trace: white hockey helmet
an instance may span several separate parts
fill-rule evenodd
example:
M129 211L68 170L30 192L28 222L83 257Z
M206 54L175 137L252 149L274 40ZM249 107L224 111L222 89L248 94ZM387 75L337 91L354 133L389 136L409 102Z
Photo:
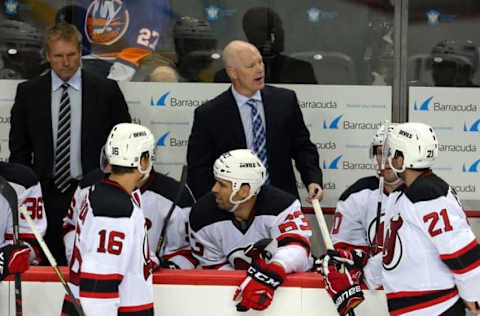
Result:
M438 156L438 139L432 127L426 124L413 122L396 125L388 134L386 145L388 162L393 170L398 173L403 172L406 168L417 169L430 168ZM401 153L404 159L403 164L399 170L393 167L392 160L397 153Z
M369 155L370 159L374 159L376 156L376 147L379 146L383 146L385 138L386 138L385 131L385 124L382 124L377 130L371 142L369 150ZM394 125L395 126L399 124L395 123L391 123L391 121L388 125L388 129L389 131L393 130Z
M153 135L149 129L141 125L130 123L120 123L113 127L107 139L105 147L105 153L110 164L113 165L127 167L137 167L137 168L141 174L148 175L152 167L152 161L154 157L154 153L155 143ZM140 164L141 157L144 152L148 152L149 160L149 165L146 170L142 170Z
M259 193L262 185L264 184L266 175L266 169L261 161L254 152L248 149L239 149L235 150L232 150L221 155L215 162L213 168L214 176L226 180L231 181L232 185L232 192L229 199L232 204L237 205L246 201ZM245 199L238 201L234 201L233 197L239 190L242 184L248 184L250 187L250 193Z

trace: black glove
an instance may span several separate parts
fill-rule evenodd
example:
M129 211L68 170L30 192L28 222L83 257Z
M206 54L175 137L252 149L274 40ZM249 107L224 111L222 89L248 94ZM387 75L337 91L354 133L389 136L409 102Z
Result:
M227 259L234 268L236 270L247 270L253 261L260 258L270 260L276 252L278 247L278 243L276 239L266 238L260 240L253 244L248 245L247 247L234 249L227 255Z

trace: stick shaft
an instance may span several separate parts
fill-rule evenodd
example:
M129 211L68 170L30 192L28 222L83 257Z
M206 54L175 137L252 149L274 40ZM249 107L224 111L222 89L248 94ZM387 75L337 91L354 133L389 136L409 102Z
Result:
M319 202L317 198L311 201L314 209L316 218L319 225L320 230L326 249L334 249L333 244L331 240L328 228Z
M66 281L58 267L56 261L42 237L38 231L33 221L27 213L24 204L20 208L20 212L22 213L26 220L30 228L47 258L50 264L56 273L60 281L64 287L67 293L71 298L74 306L79 316L85 316L85 315L80 305L76 299Z

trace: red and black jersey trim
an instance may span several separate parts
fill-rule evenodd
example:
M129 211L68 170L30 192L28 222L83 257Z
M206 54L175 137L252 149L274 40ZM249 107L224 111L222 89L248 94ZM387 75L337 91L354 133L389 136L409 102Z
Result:
M189 261L195 266L199 265L199 261L193 256L192 251L191 249L182 249L168 254L166 254L162 257L167 261L176 256L181 256L185 258L185 259Z
M210 265L206 265L202 266L202 269L211 270L218 270L220 269L224 266L229 264L229 262L227 261L223 262L222 262L218 264Z
M118 309L118 316L154 316L153 303L149 303L147 304L135 306L123 306Z
M65 225L64 223L62 227L63 229L63 234L64 236L70 232L74 230L75 230L75 226L69 223L65 223Z
M61 316L79 316L73 304L72 299L67 293L64 297L63 303L62 306ZM77 301L80 303L78 299Z
M453 253L439 256L442 260L451 270L453 272L457 274L463 274L468 272L480 266L480 246L476 239L471 242L463 248Z
M123 276L119 274L112 274L104 275L85 273L81 273L80 278L80 297L99 298L118 298L119 296L118 288Z
M296 234L290 234L286 233L288 234L283 234L278 236L277 239L278 243L278 247L293 245L297 245L303 247L306 251L308 256L310 253L310 243L308 239L300 235Z
M433 306L446 301L454 297L458 296L458 291L456 287L448 289L425 291L408 291L391 293L387 294L387 298L388 308L391 316L400 315L409 312Z

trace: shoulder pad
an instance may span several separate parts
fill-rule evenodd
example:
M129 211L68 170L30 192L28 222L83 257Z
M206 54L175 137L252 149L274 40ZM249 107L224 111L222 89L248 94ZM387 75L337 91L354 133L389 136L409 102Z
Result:
M32 169L27 166L21 164L15 163L0 162L0 175L4 177L7 181L18 184L26 188L30 188L38 183L38 179Z
M278 215L290 206L297 198L297 197L287 192L270 185L263 185L260 192L257 197L254 207L256 215Z
M95 184L105 177L105 173L100 169L98 168L94 170L93 170L83 177L83 179L79 182L78 186L82 189L91 185Z
M189 217L189 221L191 229L196 232L208 225L223 221L229 221L233 219L232 214L224 210L219 209L216 204L214 194L211 192L205 195L201 198L198 201L192 208Z
M449 189L449 185L442 179L434 174L423 176L416 179L412 185L407 189L405 193L412 203L414 203L433 200L442 196L447 196Z
M370 177L365 177L358 180L343 192L339 199L339 200L344 201L352 194L359 192L366 189L371 190L373 190L378 189L379 185L379 180L377 177L373 176L368 176Z
M173 202L176 198L178 191L180 188L180 182L172 178L157 172L152 171L151 179L141 188L141 192L150 191L154 192L168 199ZM181 197L177 204L180 208L189 207L194 204L194 199L189 190L185 185Z
M130 217L134 209L133 204L129 195L119 187L109 182L102 182L104 181L98 183L90 188L89 200L92 210L94 216L102 216L115 218L126 217Z

